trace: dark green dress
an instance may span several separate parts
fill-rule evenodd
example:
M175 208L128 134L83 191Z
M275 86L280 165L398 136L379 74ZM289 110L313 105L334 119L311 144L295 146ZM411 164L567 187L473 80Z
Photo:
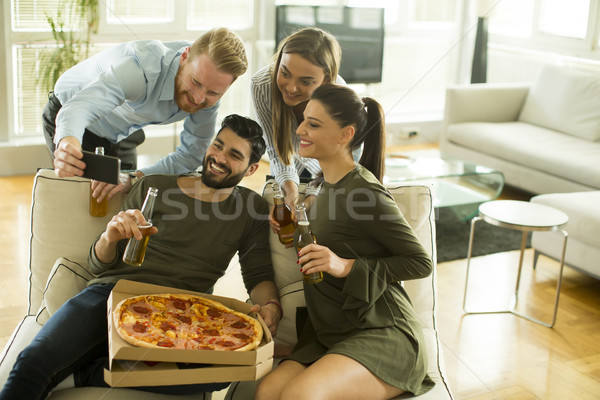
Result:
M302 329L298 343L289 358L308 365L328 353L342 354L358 361L386 383L417 395L427 392L434 384L426 372L427 364L422 330L407 294L399 281L428 277L432 271L432 260L401 214L391 195L368 170L358 165L336 184L324 183L316 202L310 210L309 219L318 243L329 248L341 258L356 259L351 271L346 278L335 278L326 273L323 282L313 285L305 284L304 289L309 319Z

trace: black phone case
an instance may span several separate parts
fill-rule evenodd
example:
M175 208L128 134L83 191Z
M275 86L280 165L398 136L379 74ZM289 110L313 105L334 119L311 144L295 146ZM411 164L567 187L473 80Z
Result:
M100 155L90 152L84 150L82 160L86 165L84 172L83 177L108 183L117 185L119 183L118 178L119 178L120 164L121 160L119 158L111 156Z

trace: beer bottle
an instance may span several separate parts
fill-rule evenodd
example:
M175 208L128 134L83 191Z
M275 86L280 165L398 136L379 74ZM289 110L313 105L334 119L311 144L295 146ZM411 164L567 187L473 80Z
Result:
M146 225L138 225L143 237L140 241L134 237L130 237L123 256L123 261L128 264L136 266L141 266L144 260L146 250L150 236L150 231L153 225L151 220L154 206L157 197L158 189L151 186L148 190L146 197L141 210L143 216L146 221Z
M291 212L288 205L285 203L283 193L280 187L277 183L272 183L274 207L274 218L280 225L279 236L279 240L283 245L293 242L293 235L295 228ZM282 238L285 234L289 237Z
M313 243L317 243L314 235L311 230L309 221L306 214L306 210L304 204L296 204L296 209L298 221L298 228L297 251L308 245ZM312 273L303 275L304 282L312 284L318 283L323 280L323 273L320 271Z
M98 200L92 196L93 192L91 185L91 180L90 182L89 210L90 215L94 217L102 217L107 214L108 206L108 198L106 197L100 202L96 201ZM95 154L104 155L104 147L95 147Z

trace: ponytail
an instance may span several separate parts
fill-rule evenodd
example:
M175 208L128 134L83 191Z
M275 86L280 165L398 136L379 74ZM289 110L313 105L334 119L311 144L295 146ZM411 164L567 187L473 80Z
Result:
M356 140L353 139L352 148L358 148L360 143L364 143L363 150L359 163L366 168L382 183L385 167L385 126L383 109L377 101L371 98L363 98L362 100L366 108L366 123L362 132L358 132Z

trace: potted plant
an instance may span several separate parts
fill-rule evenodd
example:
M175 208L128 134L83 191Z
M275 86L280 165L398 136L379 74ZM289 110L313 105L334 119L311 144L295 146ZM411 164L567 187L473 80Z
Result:
M37 85L48 92L52 90L57 80L65 71L88 57L91 44L92 34L97 33L99 17L98 9L99 5L98 0L64 0L61 4L55 18L46 14L46 18L50 26L53 37L57 45L55 49L42 56ZM81 27L87 28L83 34Z

